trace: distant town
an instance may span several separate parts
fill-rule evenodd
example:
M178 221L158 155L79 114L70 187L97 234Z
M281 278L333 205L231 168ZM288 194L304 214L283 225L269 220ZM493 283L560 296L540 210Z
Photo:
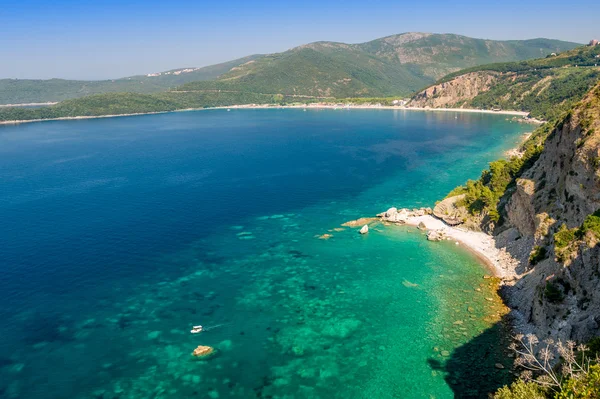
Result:
M161 72L148 74L145 76L150 77L155 77L163 75L180 75L180 74L193 72L198 70L201 68L185 68L187 69L175 70L176 71Z

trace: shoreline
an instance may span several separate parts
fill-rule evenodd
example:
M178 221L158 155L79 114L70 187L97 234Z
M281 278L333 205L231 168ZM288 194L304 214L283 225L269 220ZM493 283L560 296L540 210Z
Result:
M0 121L0 125L16 125L26 123L73 120L93 119L151 115L182 112L212 110L229 109L332 109L336 110L359 109L374 109L405 111L436 112L479 113L486 114L509 115L524 117L529 122L541 124L545 122L531 118L527 118L530 113L521 111L497 111L476 109L458 108L421 108L411 107L389 106L357 105L342 106L325 104L311 105L285 105L285 106L269 104L262 105L250 104L248 105L239 105L223 106L203 108L192 108L169 111L163 111L121 114L116 114L89 116L60 117L56 118L22 120ZM10 105L0 105L0 107L10 107ZM51 102L46 105L53 105ZM24 103L20 106L26 106Z
M403 224L407 226L418 227L420 223L423 223L428 231L444 232L445 240L456 242L481 261L494 276L504 280L508 279L514 276L514 272L511 271L509 255L504 251L497 248L494 237L482 232L477 232L450 226L431 215L425 215L421 216L409 216Z
M385 212L379 214L374 217L365 217L343 223L342 226L354 228L359 228L372 223L382 224L386 226L394 225L411 227L427 233L427 240L432 242L453 241L457 245L461 246L474 256L493 276L499 278L506 283L516 277L515 269L517 261L503 248L498 246L494 237L483 232L470 230L457 226L451 226L442 220L434 216L431 208L407 209L390 208Z

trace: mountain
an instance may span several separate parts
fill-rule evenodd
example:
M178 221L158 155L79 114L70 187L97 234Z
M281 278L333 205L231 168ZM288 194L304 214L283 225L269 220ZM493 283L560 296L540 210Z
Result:
M484 65L457 72L443 78L435 84L419 92L411 100L408 106L437 108L441 107L516 110L530 112L533 117L550 120L558 117L583 97L600 78L600 46L583 46L572 50L538 59L518 62Z
M238 92L335 97L379 97L407 95L434 82L446 74L465 68L488 63L520 60L537 57L574 48L578 44L546 39L538 39L519 41L496 41L470 38L451 34L403 33L360 44L350 44L331 42L317 42L301 46L282 53L270 54L238 66L214 80L189 83L177 89L183 91L197 91L224 90Z
M260 57L259 54L250 56L219 64L201 68L183 68L152 74L134 76L112 80L91 81L58 79L40 80L16 79L0 79L0 104L14 104L56 102L95 94L117 92L148 93L163 91L193 81L198 81L214 79L235 67Z
M330 42L318 42L305 45L281 53L251 56L225 63L202 68L186 68L187 72L174 74L184 69L164 72L156 76L143 75L113 80L95 81L76 81L59 79L41 80L22 80L8 79L0 80L0 104L11 104L61 101L93 94L116 92L150 93L167 90L182 84L181 91L205 91L223 90L264 94L300 95L316 97L373 97L407 95L434 82L446 74L465 68L492 62L514 61L543 56L577 47L576 43L545 39L538 39L518 41L499 41L476 39L450 34L404 33L383 38L360 44L349 44Z

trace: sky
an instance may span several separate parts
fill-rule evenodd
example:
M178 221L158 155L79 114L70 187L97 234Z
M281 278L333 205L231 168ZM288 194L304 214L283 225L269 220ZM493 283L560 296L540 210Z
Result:
M169 0L122 1L108 0L0 0L0 78L27 78L108 79L155 72L184 67L200 67L230 60L251 54L281 52L302 44L321 40L358 43L397 33L410 32L456 33L472 37L500 40L544 37L586 43L593 38L600 38L598 0L582 0L574 2L547 0L508 0L502 1L374 0L316 1L312 0L280 1L254 0L208 1Z

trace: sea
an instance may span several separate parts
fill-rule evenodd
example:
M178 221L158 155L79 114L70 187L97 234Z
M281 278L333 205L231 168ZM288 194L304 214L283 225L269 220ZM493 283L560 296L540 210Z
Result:
M487 164L518 144L531 127L505 115L397 110L221 109L126 117L33 123L0 127L0 397L27 399L89 398L425 398L482 397L511 379L503 345L505 309L496 293L496 280L474 255L454 242L429 242L417 228L371 222L368 235L343 224L362 217L371 217L391 207L431 207L457 185L478 177ZM209 357L196 357L191 354L200 345L215 349ZM202 333L191 334L194 325L203 325Z

